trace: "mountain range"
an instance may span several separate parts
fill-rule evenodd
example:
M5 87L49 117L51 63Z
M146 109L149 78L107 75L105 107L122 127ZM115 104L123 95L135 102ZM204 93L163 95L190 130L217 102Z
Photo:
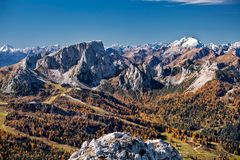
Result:
M96 41L84 42L63 47L59 46L42 47L26 49L16 49L8 45L0 48L0 55L9 61L1 60L0 75L0 129L3 141L1 148L12 148L4 151L9 159L15 159L19 158L16 152L23 152L31 147L40 155L53 159L67 157L73 154L70 159L116 157L126 158L130 155L136 157L168 157L172 155L180 159L178 151L184 159L238 159L240 154L240 42L218 45L212 44L206 45L201 43L198 39L191 37L185 37L170 43L159 43L131 46L113 45L109 47L105 47L102 41ZM31 159L32 152L24 152L23 155ZM163 139L172 145L172 147L167 144L158 140ZM25 143L21 145L15 141ZM48 152L42 152L47 148ZM13 149L15 153L10 154ZM153 141L148 139L158 139Z
M7 66L14 64L18 62L29 55L34 54L44 54L48 52L55 52L60 49L61 49L61 47L60 45L56 45L43 47L36 47L20 49L21 48L15 48L12 46L7 44L0 47L0 67Z
M61 48L60 50L60 46L25 49L22 50L7 46L0 47L1 54L9 55L13 55L16 62L15 53L17 58L27 57L20 62L11 66L1 68L0 73L2 78L0 79L1 85L1 91L4 93L29 94L37 92L41 90L47 81L51 81L62 85L64 84L76 87L80 87L100 89L109 84L114 87L119 87L123 89L136 91L151 90L155 90L170 86L175 87L183 84L187 84L184 89L186 91L195 91L200 88L206 83L214 79L219 79L234 84L239 82L239 66L240 48L239 41L233 44L221 45L217 46L212 44L205 46L197 39L190 37L186 37L169 44L154 44L142 45L133 47L113 46L105 50L103 43L99 41L86 42ZM8 59L12 61L10 56Z

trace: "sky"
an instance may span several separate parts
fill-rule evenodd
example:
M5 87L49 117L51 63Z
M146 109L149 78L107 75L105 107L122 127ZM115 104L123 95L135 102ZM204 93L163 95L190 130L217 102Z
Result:
M4 44L9 44L13 46L22 48L24 47L52 45L56 44L65 45L75 44L80 42L94 40L102 40L106 46L113 44L132 45L159 42L171 42L186 36L192 36L197 38L202 42L207 44L212 42L218 44L240 41L240 5L239 0L0 0L0 46Z

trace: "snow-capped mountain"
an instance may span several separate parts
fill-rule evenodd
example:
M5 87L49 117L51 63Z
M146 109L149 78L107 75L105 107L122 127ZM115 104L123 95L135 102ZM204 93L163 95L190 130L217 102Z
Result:
M6 44L7 45L2 45L4 46L0 47L0 51L1 53L6 52L14 52L18 50L18 49L15 48L10 45Z
M6 53L10 54L11 53L18 53L16 52L27 54L36 54L44 52L52 52L57 51L62 48L60 45L45 46L41 47L37 46L38 47L29 47L21 49L20 48L16 48L8 44L1 46L0 49L0 54Z
M0 49L0 67L6 66L14 64L18 62L27 56L27 54L25 53L20 49L15 48L9 45L3 45Z
M62 47L59 45L48 46L40 47L36 47L20 49L21 48L15 48L12 46L7 44L0 47L0 67L6 66L14 64L18 62L27 56L33 54L41 54L50 53L58 51Z
M111 48L119 51L124 52L135 50L145 49L149 49L156 50L168 45L168 43L160 43L157 42L153 43L146 44L134 45L129 45L123 46L125 45L114 44L109 47L105 47L107 48Z
M43 54L48 52L50 53L55 52L61 49L62 47L59 45L51 45L53 46L48 46L38 47L40 46L35 47L22 49L22 52L28 54Z
M194 48L199 48L203 47L203 45L198 39L191 37L184 37L179 40L177 40L170 44L170 46L174 47L178 47L191 48L196 47Z

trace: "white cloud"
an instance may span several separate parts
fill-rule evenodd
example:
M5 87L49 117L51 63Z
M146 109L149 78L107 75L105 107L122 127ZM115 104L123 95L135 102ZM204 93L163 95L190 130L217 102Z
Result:
M189 4L222 4L228 1L224 0L142 0L145 1L157 1L155 2L160 1L162 1L175 2Z

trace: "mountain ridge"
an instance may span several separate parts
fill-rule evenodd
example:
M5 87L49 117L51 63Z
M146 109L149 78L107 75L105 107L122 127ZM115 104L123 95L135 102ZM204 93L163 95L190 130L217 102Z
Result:
M102 85L101 80L108 80L111 84L111 79L115 77L120 76L118 80L118 87L129 90L139 90L140 92L144 89L151 90L160 89L166 86L175 86L180 85L185 81L192 79L196 80L189 85L187 91L194 91L201 87L207 82L217 78L216 73L219 71L232 67L236 68L234 75L235 79L239 79L239 47L238 43L228 47L228 49L223 52L221 46L216 50L203 45L197 40L191 37L187 38L185 37L180 40L175 42L167 47L165 46L159 47L158 49L144 46L144 48L129 48L121 53L119 53L119 48L111 48L105 49L102 41L97 41L85 42L63 48L55 52L46 54L41 54L41 56L31 55L15 66L23 72L15 72L15 78L19 78L18 74L24 74L28 77L27 73L34 73L34 82L26 82L26 84L30 83L38 86L37 82L53 81L53 82L61 84L66 84L77 87L85 86L92 88ZM1 90L9 94L12 87L12 94L15 87L10 86L16 81L10 81L6 87L6 83L2 83ZM184 45L187 41L194 42L192 46ZM14 71L10 72L2 68L2 73L14 73ZM231 57L232 61L224 61L227 57ZM228 79L230 75L225 75L225 79ZM0 81L2 80L6 82L6 78L2 78ZM17 88L21 90L21 85ZM212 71L207 74L208 70ZM27 69L31 72L26 72ZM31 64L32 68L28 64Z
M28 47L23 49L17 48L15 48L10 45L6 44L7 45L3 45L0 49L0 67L8 66L16 63L27 57L28 55L37 54L44 54L54 52L62 48L60 45L47 46L43 47Z

